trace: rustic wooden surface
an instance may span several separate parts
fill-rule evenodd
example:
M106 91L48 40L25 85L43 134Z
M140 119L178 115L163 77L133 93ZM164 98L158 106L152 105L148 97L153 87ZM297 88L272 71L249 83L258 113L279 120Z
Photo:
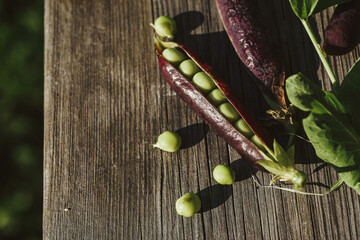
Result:
M255 174L264 185L271 180L270 174L256 173L243 161L239 155L209 129L203 123L175 94L160 75L153 47L153 31L148 24L161 15L175 16L179 26L178 39L195 50L229 81L241 98L258 116L267 109L256 87L239 61L225 33L219 18L214 0L193 1L143 0L99 0L93 1L45 0L45 118L44 195L44 239L270 239L357 239L360 234L360 215L359 196L352 190L345 186L333 194L324 197L304 196L282 191L257 187L250 174ZM288 74L302 71L325 89L330 89L331 85L302 27L291 11L287 0L258 0L269 32L279 48L279 55L283 56ZM203 212L191 218L184 218L176 214L174 206L177 198L189 191L198 192L203 202ZM165 130L179 130L185 142L185 148L176 153L167 153L151 147L158 135ZM321 164L308 143L297 139L298 167L310 173ZM211 170L219 163L231 164L236 170L238 181L231 187L218 186L213 180ZM343 57L329 58L337 76L342 79L360 53L359 49ZM309 182L329 184L336 181L336 175L328 166L311 174ZM333 8L315 16L312 23L317 32L322 33L332 12ZM324 187L313 184L305 189L309 191L325 191Z

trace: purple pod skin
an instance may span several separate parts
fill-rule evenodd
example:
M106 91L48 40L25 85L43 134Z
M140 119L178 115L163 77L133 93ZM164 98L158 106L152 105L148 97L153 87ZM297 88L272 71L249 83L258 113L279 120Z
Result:
M261 87L267 91L272 93L282 108L287 109L286 105L284 88L285 80L285 75L282 70L282 66L276 56L272 46L271 46L264 33L261 23L258 21L259 17L257 13L256 4L254 0L216 0L218 9L226 31L240 59L259 81Z
M331 55L342 55L346 54L355 49L357 45L360 41L360 0L354 0L353 1L339 5L336 8L330 20L328 25L325 30L325 38L323 47L326 54Z
M181 74L179 70L163 58L159 49L157 49L158 61L162 75L171 87L188 105L192 110L196 112L198 116L206 122L212 129L216 133L221 137L243 157L249 163L261 171L267 172L264 168L255 162L264 158L259 149L248 139L239 132L218 110L186 77ZM216 78L216 74L212 73L211 67L201 62L194 56L193 52L181 44L176 44L185 52L205 71L209 74L228 99L238 111L243 118L258 136L262 142L270 147L273 140L268 133L257 121L250 112L245 109L231 90L230 86L226 84L223 80Z

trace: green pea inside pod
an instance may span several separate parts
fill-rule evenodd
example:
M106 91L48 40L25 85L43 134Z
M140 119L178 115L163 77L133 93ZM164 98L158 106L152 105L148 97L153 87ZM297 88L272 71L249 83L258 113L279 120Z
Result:
M225 165L221 164L220 164L216 166L213 171L213 176L216 181L217 182L222 185L230 185L234 183L235 179L235 171L231 168Z
M254 143L261 151L266 152L267 152L263 144L260 139L259 139L257 135L253 135L250 139L250 141Z
M180 197L176 202L176 210L179 215L186 217L190 217L192 216L196 213L200 211L201 207L201 201L200 199L195 193L189 192Z
M245 120L241 118L242 119L237 120L234 124L235 128L243 135L247 138L250 139L254 133L253 132L246 122L245 121Z
M225 102L227 102L227 100L225 96L222 91L218 89L216 89L212 90L207 96L207 99L211 101L209 102L212 102L215 106L219 106L221 104Z
M160 17L156 19L153 25L153 29L154 28L156 33L159 37L164 38L167 40L171 40L174 39L177 29L176 22L171 18L167 16L160 16Z
M156 145L155 143L154 145L152 146L168 152L174 152L178 150L181 146L182 140L179 134L176 133L171 131L166 131L159 135Z
M240 118L240 116L236 109L228 102L224 103L219 106L218 105L218 109L222 114L229 122L233 123Z
M202 92L205 94L206 94L215 88L216 88L216 86L214 82L206 73L201 71L201 72L196 73L193 77L192 81L195 86Z
M190 59L188 59L184 61L179 65L179 70L186 78L191 79L197 72L201 71L201 70L197 64L192 60Z
M170 63L176 66L177 66L186 59L187 59L187 56L183 53L177 49L175 48L166 48L162 53L163 57Z

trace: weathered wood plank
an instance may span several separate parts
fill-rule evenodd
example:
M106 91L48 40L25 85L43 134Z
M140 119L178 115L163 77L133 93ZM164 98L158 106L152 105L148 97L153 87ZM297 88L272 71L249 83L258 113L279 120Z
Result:
M267 109L264 101L236 55L223 29L214 1L178 1L154 0L121 1L107 0L91 1L45 0L45 99L44 162L44 239L51 239L356 239L359 234L359 196L349 188L343 186L337 193L324 197L302 196L287 192L256 187L250 175L253 171L236 152L204 125L202 121L179 99L161 77L153 48L152 29L148 26L157 16L164 15L175 16L179 26L179 40L194 49L228 80L239 95L258 116ZM286 63L287 73L303 72L314 80L318 79L324 89L330 89L330 82L299 22L293 14L286 0L258 0L269 31L275 40ZM152 147L158 134L168 129L179 130L188 146L177 153L166 153ZM174 206L177 198L189 191L197 192L202 199L203 212L191 218L184 218L177 215ZM232 187L218 186L212 177L212 169L219 163L231 164L236 170L239 179ZM297 139L299 167L309 173L319 165L310 144ZM330 62L341 80L360 53L360 48L343 57L331 57ZM310 176L311 182L322 182L329 185L336 180L336 174L328 167ZM333 8L315 16L312 23L322 33ZM267 184L272 177L268 174L256 172L261 183ZM315 185L307 188L310 192L324 190Z

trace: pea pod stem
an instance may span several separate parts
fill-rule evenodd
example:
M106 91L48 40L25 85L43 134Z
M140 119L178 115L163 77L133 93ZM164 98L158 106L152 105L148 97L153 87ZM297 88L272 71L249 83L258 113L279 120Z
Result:
M337 79L334 74L330 65L325 54L323 52L321 47L318 42L314 33L309 23L308 19L301 19L301 23L302 23L306 31L309 36L312 43L316 51L319 56L322 63L334 87L337 87L339 84Z
M286 191L300 194L304 195L317 196L325 196L335 191L336 191L343 185L344 181L342 178L338 179L327 191L322 193L318 193L306 192L301 190L295 189L286 188L273 185L264 185L260 183L257 177L253 174L251 174L252 176L253 181L257 184L257 186L265 188L272 188Z

